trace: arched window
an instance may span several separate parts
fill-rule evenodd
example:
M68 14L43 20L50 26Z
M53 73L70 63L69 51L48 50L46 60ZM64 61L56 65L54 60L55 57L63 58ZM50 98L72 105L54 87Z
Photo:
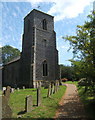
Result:
M47 23L46 19L44 19L42 25L43 23L43 29L46 30L47 30Z
M46 59L43 63L43 76L47 76L48 74L48 69L47 62Z

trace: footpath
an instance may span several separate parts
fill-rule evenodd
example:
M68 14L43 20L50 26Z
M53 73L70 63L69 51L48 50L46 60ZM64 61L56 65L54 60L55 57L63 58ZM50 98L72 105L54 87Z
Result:
M60 105L58 111L56 112L55 119L59 120L60 119L61 119L68 120L66 119L70 120L68 119L73 120L88 120L86 117L84 107L79 98L77 88L74 84L66 84L67 88L65 94L62 98L59 104Z

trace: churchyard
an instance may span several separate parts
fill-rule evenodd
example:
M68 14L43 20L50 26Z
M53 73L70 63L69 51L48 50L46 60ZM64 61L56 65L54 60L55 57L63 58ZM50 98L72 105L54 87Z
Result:
M37 87L39 88L25 89L26 88L20 89L19 88L15 89L11 88L11 93L6 93L6 91L4 92L5 96L7 96L8 106L9 107L11 108L8 108L10 112L9 114L11 115L12 112L12 118L53 118L55 115L57 108L58 110L59 105L60 104L58 104L62 97L65 92L66 88L66 86L59 86L59 85L56 87L52 86L52 84L50 84L48 88L40 87L42 88Z
M6 89L4 86L3 90L2 105L2 112L3 118L35 118L33 119L39 118L43 119L48 118L53 118L57 116L55 116L57 112L57 111L60 107L60 100L64 100L62 99L62 95L63 97L65 92L66 95L66 88L67 88L66 84L70 85L72 84L76 86L77 86L78 92L78 94L81 100L84 105L84 106L86 113L86 117L90 118L95 118L95 113L94 115L95 107L94 109L95 102L92 102L93 97L88 97L88 94L83 92L85 88L81 86L82 87L78 86L78 82L77 81L71 82L73 81L69 81L65 82L62 82L62 85L58 85L60 84L57 82L54 84L55 83L50 83L49 82L48 87L42 87L38 85L38 87L36 88L25 88L24 85L22 89L18 88L15 89L8 86L7 87ZM2 93L2 91L0 91L1 95ZM64 109L64 104L63 107ZM67 106L69 107L68 104ZM94 119L90 119L92 120Z

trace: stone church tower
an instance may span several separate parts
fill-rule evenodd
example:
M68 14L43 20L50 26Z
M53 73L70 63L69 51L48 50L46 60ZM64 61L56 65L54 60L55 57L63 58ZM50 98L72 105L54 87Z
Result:
M58 73L58 52L56 48L56 34L54 30L54 17L45 13L42 12L34 9L24 18L24 32L23 37L22 50L20 66L20 84L21 86L24 85L27 87L35 87L36 85L36 81L40 80L43 81L49 81L56 80L59 78Z

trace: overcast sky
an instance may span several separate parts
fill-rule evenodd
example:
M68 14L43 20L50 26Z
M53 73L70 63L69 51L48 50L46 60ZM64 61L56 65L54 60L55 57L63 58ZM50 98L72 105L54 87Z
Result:
M17 48L21 51L22 49L22 43L23 25L23 18L33 9L37 9L47 13L54 16L54 22L55 30L56 34L57 48L59 52L59 64L71 65L69 64L71 63L67 60L72 58L72 53L71 51L67 52L68 48L69 48L69 44L62 39L62 36L71 35L75 35L76 33L76 26L79 25L83 25L84 23L87 19L87 15L91 13L91 11L93 8L93 1L95 0L2 0L2 2L0 2L0 16L3 16L0 18L0 22L2 20L0 23L0 46L9 45L10 45Z

